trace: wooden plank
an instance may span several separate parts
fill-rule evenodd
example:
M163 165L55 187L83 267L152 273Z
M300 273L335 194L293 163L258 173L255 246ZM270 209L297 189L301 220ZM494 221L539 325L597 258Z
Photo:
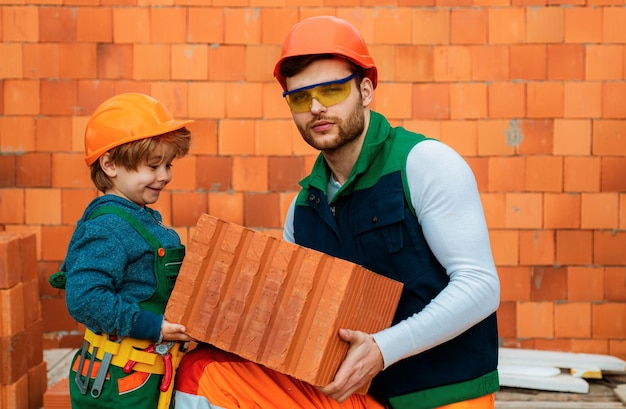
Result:
M616 396L619 400L625 404L626 404L626 384L621 384L614 388L614 392Z
M549 366L563 368L577 368L577 370L581 370L585 368L591 368L591 370L598 368L602 371L622 372L626 372L626 361L610 355L577 353L525 349L507 348L499 348L499 363L510 365L516 365Z
M550 377L539 377L530 375L508 374L499 374L501 386L554 391L580 393L586 394L589 390L589 384L582 379L563 374Z
M561 370L556 367L545 367L522 365L508 365L502 364L498 365L498 369L499 375L520 375L540 377L549 377L556 376L561 374Z

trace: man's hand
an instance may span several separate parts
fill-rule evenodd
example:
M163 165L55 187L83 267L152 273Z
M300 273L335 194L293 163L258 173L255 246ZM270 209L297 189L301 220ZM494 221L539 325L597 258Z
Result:
M340 366L333 381L325 387L319 389L324 393L339 402L342 402L368 382L383 369L384 363L382 355L372 335L360 331L340 329L339 334L342 340L351 343L346 357Z

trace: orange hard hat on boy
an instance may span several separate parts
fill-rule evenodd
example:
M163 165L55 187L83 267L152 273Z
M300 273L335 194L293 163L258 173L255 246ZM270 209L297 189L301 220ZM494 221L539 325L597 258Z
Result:
M84 138L85 150L85 161L89 167L101 156L109 150L122 144L171 132L182 128L186 125L193 122L192 120L175 120L167 108L154 98L144 94L136 93L124 93L112 97L104 102L94 111L87 124Z
M346 58L364 69L364 73L372 82L374 89L377 84L377 69L373 59L370 55L364 39L354 26L345 20L332 16L316 16L305 19L294 25L288 34L284 42L280 58L274 69L274 75L286 92L285 78L280 73L280 68L285 59L296 56L319 54L332 54Z

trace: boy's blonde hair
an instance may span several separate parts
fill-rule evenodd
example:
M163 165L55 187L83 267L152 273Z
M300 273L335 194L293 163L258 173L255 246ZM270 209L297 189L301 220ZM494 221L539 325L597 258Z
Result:
M148 159L153 152L163 145L173 146L175 150L175 158L181 158L188 154L190 146L191 134L187 128L184 127L164 134L129 142L115 147L108 151L110 158L117 166L121 166L128 170L137 170L141 164L148 160ZM96 160L90 167L91 178L95 186L99 191L104 192L113 186L113 182L100 166L100 161Z

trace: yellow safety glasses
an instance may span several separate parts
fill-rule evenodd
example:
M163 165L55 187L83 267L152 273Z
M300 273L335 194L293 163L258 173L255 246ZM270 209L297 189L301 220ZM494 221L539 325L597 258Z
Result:
M328 107L339 103L343 101L350 95L351 91L350 80L356 76L356 72L349 76L341 79L311 85L284 92L282 95L286 100L292 112L297 113L307 112L311 109L313 97L322 105Z

